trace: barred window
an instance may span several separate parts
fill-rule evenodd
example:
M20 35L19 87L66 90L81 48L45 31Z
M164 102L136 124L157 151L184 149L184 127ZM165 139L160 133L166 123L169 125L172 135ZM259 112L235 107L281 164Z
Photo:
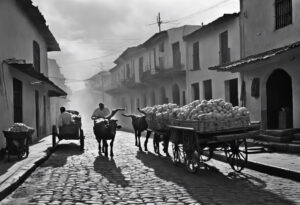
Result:
M278 29L279 29L286 26L290 24L292 24L292 0L275 0L275 28Z

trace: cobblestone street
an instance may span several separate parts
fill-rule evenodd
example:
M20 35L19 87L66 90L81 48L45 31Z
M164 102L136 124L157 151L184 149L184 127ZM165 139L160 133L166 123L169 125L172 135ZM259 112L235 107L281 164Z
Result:
M21 204L125 204L226 204L230 205L237 204L281 204L300 204L300 183L276 177L245 169L242 174L237 174L232 171L229 165L213 160L208 163L210 168L206 170L201 170L196 174L190 174L181 167L174 166L170 159L153 154L152 139L148 143L149 152L140 152L134 145L134 134L121 131L117 133L114 149L115 153L114 159L107 159L98 155L97 144L91 128L85 129L86 143L84 152L79 151L78 141L68 141L60 142L55 153L22 184L18 189L1 203L14 205Z

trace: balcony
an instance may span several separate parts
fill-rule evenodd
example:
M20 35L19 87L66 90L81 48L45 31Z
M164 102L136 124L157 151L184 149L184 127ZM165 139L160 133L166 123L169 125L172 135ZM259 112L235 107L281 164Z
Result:
M111 82L111 83L106 85L103 89L105 93L113 95L114 94L119 94L123 92L124 92L125 89L124 88L120 82Z
M143 72L141 76L141 82L149 82L164 79L173 78L178 76L185 75L186 71L182 68L184 68L184 64L182 64L169 68L162 67L160 66L156 66L155 68L155 72L154 74L150 72L150 70Z

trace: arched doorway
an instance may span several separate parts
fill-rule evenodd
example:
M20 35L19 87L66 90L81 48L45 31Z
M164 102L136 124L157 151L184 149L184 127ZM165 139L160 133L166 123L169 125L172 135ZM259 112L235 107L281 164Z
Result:
M267 125L268 129L289 128L293 128L293 105L292 82L291 78L288 73L281 69L277 69L270 75L267 81Z
M150 98L151 106L154 106L156 102L155 96L155 92L153 90L150 95Z
M160 98L161 104L168 103L168 100L166 96L166 91L164 87L161 87L160 92Z
M172 88L172 91L173 103L175 103L179 105L180 105L180 93L179 86L176 84L174 84Z

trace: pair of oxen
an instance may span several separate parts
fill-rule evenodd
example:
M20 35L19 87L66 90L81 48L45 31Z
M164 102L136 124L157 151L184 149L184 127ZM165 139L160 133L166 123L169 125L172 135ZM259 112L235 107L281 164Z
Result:
M117 120L111 118L119 111L124 111L124 109L114 109L109 116L104 119L100 118L98 119L94 119L94 133L98 142L99 146L99 156L102 151L107 158L108 154L108 145L107 140L111 140L110 143L110 156L112 157L114 156L113 151L113 145L117 129L121 129L121 126L117 124ZM148 151L147 146L149 137L151 136L152 130L148 129L148 125L146 119L146 114L138 108L138 110L143 116L137 115L130 115L122 114L123 116L132 118L132 123L135 134L135 145L139 147L140 151L142 151L141 142L140 138L143 131L146 131L146 138L144 143L144 147L145 151ZM154 133L153 143L154 147L154 151L158 154L160 154L159 148L159 144L162 140L164 143L164 147L163 151L169 156L168 152L168 148L169 136L161 135L157 133ZM101 140L103 145L101 150Z

